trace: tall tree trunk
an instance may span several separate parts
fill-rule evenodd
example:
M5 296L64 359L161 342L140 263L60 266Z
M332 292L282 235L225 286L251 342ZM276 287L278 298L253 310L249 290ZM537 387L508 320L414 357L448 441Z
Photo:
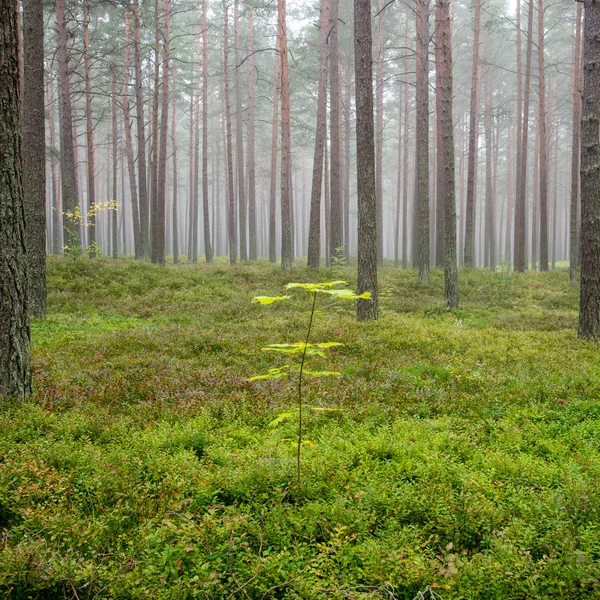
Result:
M135 160L133 152L129 98L130 88L130 17L128 9L126 12L125 31L125 55L124 80L122 98L124 121L125 139L131 202L134 240L134 250L135 258L139 259L143 258L143 251L140 227L140 217L135 168Z
M600 4L594 0L585 0L585 11L583 31L583 55L584 69L582 103L581 141L581 279L579 325L579 337L587 339L600 339L600 107L600 71L597 66L600 62Z
M523 105L523 117L519 182L519 187L515 205L514 254L514 269L522 272L527 269L526 250L526 206L527 172L528 138L531 71L532 55L533 11L533 0L529 0L528 17L528 34L526 56L526 64L524 98Z
M494 183L493 170L494 153L492 135L492 116L491 95L489 87L489 79L490 75L488 73L485 83L485 112L484 121L486 152L486 181L485 204L485 244L487 260L487 265L491 271L495 271L496 265L495 252L496 242L494 216L494 199L493 187Z
M452 37L451 32L450 0L437 0L436 9L436 26L439 32L436 38L436 72L440 72L439 87L440 101L438 105L439 112L438 119L438 134L441 138L441 153L438 160L438 169L441 161L443 168L443 198L442 206L444 213L444 267L445 289L445 304L447 308L458 308L458 290L456 228L455 165L453 123Z
M398 143L397 166L397 178L396 201L394 224L394 267L398 269L399 263L400 221L402 185L402 123L403 105L401 100L399 101L398 122L398 130L397 139Z
M201 87L200 72L198 72L198 79L197 88L195 93L196 99L193 109L193 134L192 132L193 146L192 180L193 184L192 187L190 211L191 243L191 262L196 265L198 260L199 224L199 192L200 170L200 103Z
M538 214L539 188L538 184L540 171L539 155L540 145L540 116L538 111L538 117L536 121L534 150L533 181L531 239L531 267L533 271L537 270L539 241L538 225L539 221Z
M50 159L51 187L52 209L52 253L56 255L60 254L61 250L61 209L58 197L58 181L56 171L56 152L55 123L56 101L54 84L50 81L49 86L50 91L49 126L49 142L51 150Z
M516 139L515 191L514 202L514 210L513 223L516 224L518 200L520 192L521 180L522 148L523 106L523 92L522 88L523 84L522 69L522 43L521 20L521 0L517 0L516 11L516 54L517 76L517 95L516 110L517 116ZM512 261L513 267L516 259L514 252L516 241L516 226L513 227L512 244Z
M475 0L473 51L471 85L469 131L468 166L467 171L467 193L465 227L464 266L469 268L474 266L474 228L476 184L477 141L478 135L478 114L479 56L481 9L481 0Z
M172 104L172 118L171 135L173 180L172 195L172 237L173 259L174 264L179 264L179 245L178 222L178 172L176 135L177 123L176 108L177 110L176 80L177 68L173 68L173 77L172 82L174 90Z
M281 235L282 244L281 249L281 265L283 271L288 271L292 268L293 260L292 228L291 219L291 164L290 131L290 96L288 74L288 58L286 12L286 0L278 0L277 4L278 10L278 25L279 47L281 66L281 170L280 174L281 184L281 224L282 228Z
M419 279L423 284L428 285L430 278L429 191L429 109L428 86L429 67L428 60L429 30L428 24L429 16L429 0L417 0L417 24L416 39L417 43L416 64L416 129L417 193L418 225L418 253Z
M27 249L26 247L29 288L30 311L34 317L45 318L46 314L46 218L45 203L46 197L45 127L44 80L44 26L43 3L33 0L23 0L23 68L22 143L23 169L26 175L23 180L23 188Z
M208 182L208 96L209 92L208 87L208 39L207 32L208 28L207 21L207 0L203 0L202 9L203 13L203 31L202 35L203 53L202 92L202 171L203 221L205 259L207 263L212 263L213 259L213 249L211 241L209 205Z
M228 176L228 232L230 256L230 264L235 265L237 261L237 242L235 218L235 196L233 170L232 143L231 116L229 82L229 55L228 22L228 4L229 0L224 0L224 76L226 119L227 172Z
M375 143L375 171L376 191L377 213L377 241L378 265L383 267L383 253L384 255L383 234L383 111L384 73L384 55L382 34L383 8L383 0L377 0L377 24L376 45L375 52L376 56L375 83L376 92Z
M240 261L247 261L247 222L245 188L244 161L243 142L243 123L241 93L241 78L239 22L239 0L235 0L234 7L234 43L235 69L236 103L236 141L237 163L238 203L239 225L239 237Z
M276 262L276 200L277 160L277 143L279 124L279 102L281 78L280 43L280 36L277 35L274 72L274 85L273 108L272 131L271 156L270 184L269 207L269 260L272 264Z
M60 164L62 199L63 227L63 244L71 248L80 243L79 228L73 216L78 203L76 182L72 110L70 90L70 80L68 58L65 7L65 0L56 0L57 44L58 72L59 100L60 146Z
M580 79L581 69L580 61L581 45L581 20L583 3L577 2L575 47L574 52L572 108L572 147L571 170L570 203L570 227L569 231L570 243L570 254L569 281L572 286L576 285L577 275L577 267L579 263L579 250L578 221L580 186L580 142L581 120L581 83Z
M443 74L442 39L443 29L441 21L445 9L440 0L436 0L435 27L435 62L436 66L435 73L435 124L436 134L435 138L436 148L435 174L436 178L435 211L435 266L439 268L444 267L444 200L445 194L444 187L446 166L443 162L443 144L442 103L442 90L441 92Z
M357 176L358 214L358 277L357 286L359 294L367 291L371 292L371 299L362 299L357 301L357 320L362 321L377 319L378 313L377 262L377 214L375 172L375 153L373 107L372 44L371 21L371 0L354 0L355 89L356 103Z
M95 258L96 254L93 247L96 243L95 173L95 154L93 132L93 114L89 49L89 4L88 0L84 0L83 5L83 44L85 83L86 142L87 154L87 170L88 242L90 249L89 255L90 259Z
M160 11L159 0L155 0L155 8L154 69L152 107L151 157L150 164L150 175L151 205L150 221L151 225L150 240L150 258L153 263L162 264L160 246L162 241L164 251L164 204L161 211L160 205L162 200L160 196L159 170L160 166L159 147L162 128L159 124L160 100L160 42L161 38L160 27Z
M30 334L25 219L22 179L20 113L20 75L18 49L18 34L16 2L7 0L0 0L0 87L0 146L2 153L0 165L0 395L22 400L32 393L32 373L30 355Z
M351 94L352 90L351 79L352 65L350 52L347 56L345 91L344 114L344 173L343 177L344 231L344 244L346 264L349 264L350 256L350 147L351 125Z
M326 249L330 257L336 256L343 245L343 223L342 206L340 141L341 137L340 121L341 113L340 81L339 68L339 27L338 6L339 0L330 0L330 29L329 33L330 51L329 57L330 61L329 73L330 85L330 137L331 141L330 162L330 200L331 204L330 221L330 246Z
M248 5L248 107L247 160L248 184L248 210L249 256L250 260L257 260L256 220L256 178L255 155L255 112L254 99L255 77L255 69L253 35L253 9L251 5Z
M141 35L141 17L139 0L132 0L134 20L134 60L137 134L137 154L139 189L139 205L141 248L144 257L149 258L149 213L147 181L146 144L145 129L142 68Z
M112 116L112 192L112 201L119 206L117 189L118 187L118 155L117 151L118 129L118 119L117 115L118 111L117 81L116 76L117 67L116 62L116 57L114 54L111 65L111 90L112 96L111 100ZM112 256L115 260L118 256L118 229L117 218L118 214L116 206L109 213L112 218ZM120 202L119 210L124 210L124 197Z
M403 201L402 234L402 267L405 271L408 266L408 188L409 166L409 86L407 81L403 84L404 90L404 145L403 154L404 158L403 171L403 191L402 189ZM408 49L408 40L409 20L407 15L405 27L405 45ZM405 75L407 78L408 70L408 55L405 51L404 62Z
M507 206L505 232L504 259L506 263L511 264L511 232L512 200L513 182L512 178L513 156L513 147L511 134L512 130L510 127L508 131L507 152Z
M308 256L307 264L309 269L318 269L320 265L321 219L321 201L323 174L324 147L326 142L326 116L327 94L329 21L329 0L321 0L320 15L320 45L317 108L317 117L313 164L313 172L311 193Z
M544 46L544 9L543 0L538 0L538 58L539 80L538 90L539 96L540 142L540 186L539 191L540 213L540 271L548 271L549 252L548 247L548 153L547 130L546 98Z

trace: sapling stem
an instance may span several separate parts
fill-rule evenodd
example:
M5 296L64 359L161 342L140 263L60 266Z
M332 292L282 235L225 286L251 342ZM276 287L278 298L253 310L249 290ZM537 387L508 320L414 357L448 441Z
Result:
M298 433L297 456L297 484L298 490L300 493L301 485L301 455L302 433L302 391L303 371L307 349L310 337L315 310L317 293L313 292L312 294L313 298L308 329L303 350L300 367L298 383L298 408L299 418Z

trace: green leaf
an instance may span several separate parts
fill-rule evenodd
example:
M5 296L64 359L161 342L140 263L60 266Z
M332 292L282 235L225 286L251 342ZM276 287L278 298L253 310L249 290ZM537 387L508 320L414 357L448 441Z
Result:
M294 410L284 413L279 414L274 420L270 422L268 426L271 428L274 428L287 419L291 418L292 417L296 414L298 413L298 409L294 409Z
M348 289L339 289L335 290L319 290L323 293L328 294L337 298L342 299L354 300L359 299L370 299L371 297L370 292L365 292L359 295Z
M286 376L289 368L288 364L283 366L278 368L271 369L265 374L259 375L248 378L247 381L266 380L275 380Z
M268 305L272 304L277 301L284 301L292 297L291 296L284 296L277 296L273 297L265 296L258 296L253 298L252 302L259 303L264 305Z
M325 371L311 371L305 370L302 372L306 375L315 377L332 376L341 376L341 372Z

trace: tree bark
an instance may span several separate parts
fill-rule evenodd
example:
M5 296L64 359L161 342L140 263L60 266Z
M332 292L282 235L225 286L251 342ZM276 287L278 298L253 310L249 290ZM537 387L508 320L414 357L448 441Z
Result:
M25 213L30 310L32 316L42 318L46 317L46 213L45 206L46 196L45 128L44 79L44 26L43 3L35 0L23 0L23 70L22 141L23 169L27 176L23 180L24 209Z
M578 215L579 209L580 183L580 142L581 120L581 83L580 79L581 67L580 63L581 43L581 20L583 3L577 2L576 29L574 56L573 79L572 153L571 164L570 209L570 227L569 231L570 243L570 254L569 281L572 286L576 284L579 259Z
M383 267L384 261L383 254L384 250L383 239L383 111L384 71L384 57L382 33L382 22L384 17L381 11L383 10L383 0L377 0L377 29L375 53L377 62L375 71L376 103L375 146L375 171L376 191L377 213L377 243L378 265Z
M442 207L444 212L444 262L445 298L446 308L453 309L458 307L458 290L456 228L455 165L453 121L452 37L451 32L450 0L437 0L436 9L436 26L439 32L436 38L436 58L440 61L436 66L436 72L440 72L439 87L440 101L438 105L439 112L438 121L438 134L441 138L441 153L438 160L438 168L443 167L443 176L440 182L443 187ZM437 47L439 42L439 52Z
M494 212L494 198L493 187L494 183L493 170L493 158L494 154L492 136L492 117L491 94L489 88L489 79L490 75L488 73L485 84L486 87L485 92L485 110L484 123L486 150L486 181L485 204L485 244L487 261L487 265L491 271L495 271L496 265L495 250L496 244Z
M369 290L371 294L371 300L363 299L357 301L357 320L362 321L377 319L378 312L377 263L377 214L375 172L375 153L373 107L372 44L371 21L371 0L354 0L355 89L356 101L357 179L358 209L358 280L357 285L359 294Z
M172 185L172 238L173 260L174 264L179 264L179 245L178 222L178 175L177 152L176 134L177 126L177 118L176 114L177 104L177 96L174 92L172 103L172 117L171 136L173 180ZM177 68L173 68L173 88L175 93Z
M112 200L119 206L119 210L124 210L124 198L118 203L118 152L117 148L118 132L118 107L117 84L116 74L117 68L115 55L113 55L111 66L111 87L112 99L111 97L112 119L111 125L112 127ZM116 207L108 213L112 216L112 255L113 259L117 259L118 255L118 227L117 218L118 212Z
M402 188L403 202L402 231L402 267L405 271L408 266L408 188L409 166L409 89L408 82L404 82L404 144L403 155L404 159L403 170L403 190ZM408 38L409 20L407 16L405 27L405 45L408 49ZM405 77L408 77L408 54L405 50L404 61Z
M203 27L202 40L203 46L202 101L202 177L203 213L204 240L205 258L206 262L210 264L213 260L213 248L211 242L208 184L208 96L209 92L208 87L208 38L207 33L208 29L207 18L207 0L203 0L202 9Z
M269 260L272 264L276 262L276 184L277 176L276 172L277 166L277 141L279 125L279 116L280 74L281 69L280 54L280 38L277 34L274 73L274 84L273 107L271 155L270 185L269 206Z
M467 192L465 226L464 266L470 268L474 267L474 229L476 182L477 145L478 129L478 85L480 32L481 10L481 0L475 0L473 52L471 86L469 128L469 140L467 178Z
M18 48L18 34L16 3L12 0L0 0L0 145L2 156L0 163L0 396L12 397L18 400L23 400L32 393L32 373L30 355L30 334L25 219L22 179L20 114L20 74Z
M416 38L417 42L416 65L416 109L417 193L418 225L418 255L419 279L423 284L428 285L430 278L430 264L429 193L429 114L428 81L429 70L428 57L429 31L428 23L429 17L429 0L417 0L417 25Z
M436 0L435 27L435 62L436 66L435 73L435 124L436 136L435 140L436 146L435 177L436 175L435 190L435 266L441 269L444 265L444 196L445 170L446 166L443 162L444 143L442 138L443 134L442 113L442 90L441 92L443 74L442 39L442 21L445 9L440 1Z
M50 95L49 120L49 142L51 151L50 156L50 160L52 212L52 253L56 255L60 254L61 250L61 209L58 196L58 182L56 170L56 149L55 126L56 99L54 91L54 86L51 81L49 84Z
M600 4L595 0L585 0L585 10L583 30L583 55L584 69L582 103L581 136L581 279L579 325L579 337L586 339L600 339L600 71L597 67L600 63Z

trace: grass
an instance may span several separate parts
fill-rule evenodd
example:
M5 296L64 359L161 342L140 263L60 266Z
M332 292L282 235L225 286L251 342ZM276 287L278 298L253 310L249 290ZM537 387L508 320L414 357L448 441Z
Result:
M0 403L0 598L298 599L413 598L428 585L443 599L595 598L600 596L600 361L597 346L576 340L578 290L568 287L568 272L512 274L475 271L461 272L461 309L450 313L443 309L443 273L433 270L431 287L422 287L413 272L381 270L381 318L377 324L357 324L350 306L318 318L313 340L343 342L321 366L343 372L343 378L312 380L306 390L310 404L343 410L308 413L305 434L315 445L305 447L302 492L294 487L294 421L268 428L277 413L294 405L293 390L286 382L247 382L248 377L278 365L279 358L259 351L268 342L296 342L306 326L304 316L284 303L266 308L250 303L253 296L281 293L286 282L340 278L329 270L313 275L299 267L289 276L270 265L157 267L130 261L49 260L49 316L32 324L36 396L27 404ZM356 274L351 268L344 275L354 286Z

